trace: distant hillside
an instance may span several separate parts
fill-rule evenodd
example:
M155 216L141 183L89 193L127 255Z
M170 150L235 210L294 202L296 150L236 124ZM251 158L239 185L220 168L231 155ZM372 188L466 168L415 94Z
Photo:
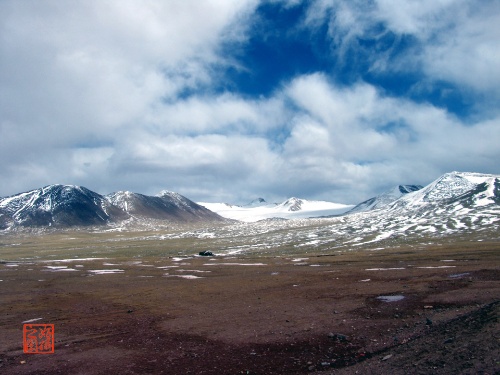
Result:
M180 222L217 221L222 218L213 212L202 206L201 206L177 193L167 191L163 191L157 196L150 196L129 192L117 192L106 196L109 202L122 210L131 216L138 217L158 219Z
M50 185L42 188L0 199L0 229L4 229L19 227L53 227L96 226L116 223L132 218L136 220L159 219L179 223L224 221L222 217L178 194L164 191L160 196L153 197L129 192L119 192L103 196L84 187L71 185Z
M418 190L422 189L422 185L399 185L394 188L382 194L362 202L355 206L349 213L368 211L373 210L386 208L392 203L404 195Z

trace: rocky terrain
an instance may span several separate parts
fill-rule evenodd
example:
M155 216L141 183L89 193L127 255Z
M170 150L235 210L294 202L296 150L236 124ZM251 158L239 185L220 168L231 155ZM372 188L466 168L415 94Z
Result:
M5 374L101 374L112 373L135 374L357 374L496 374L500 372L499 340L500 262L499 241L474 241L456 238L451 242L436 242L432 245L389 247L383 250L364 248L355 251L335 252L306 250L296 255L267 255L259 252L235 255L198 256L213 240L174 239L154 240L116 233L96 233L92 236L72 232L30 237L2 238L0 270L0 317L0 373ZM24 354L22 350L22 325L31 321L55 324L55 353L48 355Z

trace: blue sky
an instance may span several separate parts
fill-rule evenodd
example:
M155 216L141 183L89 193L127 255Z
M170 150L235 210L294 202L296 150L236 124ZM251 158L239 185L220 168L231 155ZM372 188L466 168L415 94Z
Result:
M499 174L500 146L500 3L496 0L398 0L328 0L291 1L269 0L103 1L3 0L0 9L0 197L55 183L80 184L103 194L123 189L152 195L164 189L176 191L196 201L245 203L259 196L277 202L292 196L354 204L400 184L427 184L445 172L456 170Z

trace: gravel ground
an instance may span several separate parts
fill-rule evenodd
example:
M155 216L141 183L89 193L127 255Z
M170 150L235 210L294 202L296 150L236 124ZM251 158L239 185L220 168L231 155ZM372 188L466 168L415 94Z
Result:
M0 263L0 374L289 374L499 374L500 249L497 243L473 243L414 249L403 248L335 254L304 254L300 257L272 256L202 257L143 257L141 262L123 258L82 261L78 264L60 263L76 270L62 273L54 263ZM22 321L40 318L39 323L55 324L55 353L46 355L24 354L22 350ZM109 274L101 274L91 271L105 268L122 270Z

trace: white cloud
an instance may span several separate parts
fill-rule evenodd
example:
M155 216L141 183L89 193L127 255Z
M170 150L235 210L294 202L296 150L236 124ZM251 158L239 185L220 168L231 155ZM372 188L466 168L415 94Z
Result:
M131 129L144 127L144 120L154 116L154 110L165 101L175 100L180 91L209 85L212 78L211 69L212 64L225 64L225 57L218 54L222 43L244 39L248 16L257 4L256 0L240 1L171 1L165 2L132 0L107 2L99 1L77 1L67 2L51 1L23 2L6 0L0 3L0 158L5 162L0 172L12 177L13 169L7 174L5 164L38 165L43 160L55 166L61 164L61 157L72 147L100 148L102 143L112 146L121 137L128 137ZM26 185L18 178L8 181L2 177L1 192L12 193ZM58 173L33 173L32 184L49 183ZM94 160L93 166L97 167L98 161Z
M408 0L398 1L397 7L392 0L377 0L375 13L378 19L385 21L390 29L399 34L410 34L415 35L422 39L428 39L437 28L449 27L449 22L456 16L456 11L467 5L467 0ZM442 18L446 18L444 23Z
M399 2L397 8L390 0L378 0L376 18L385 22L389 28L399 34L410 34L419 39L422 44L422 52L420 56L411 56L421 60L425 73L435 79L448 80L459 85L463 84L482 93L497 94L497 88L500 83L500 41L498 37L500 33L500 3L496 1L441 0L411 1L411 0Z
M157 106L157 110L147 120L154 124L158 132L165 133L185 134L219 132L236 132L242 134L260 134L280 125L285 121L285 115L286 111L282 102L276 98L272 99L245 99L233 94L227 93L215 96L193 96L187 99Z
M148 192L153 193L162 189L168 188L189 196L193 192L199 197L212 200L217 197L232 199L243 199L252 196L252 192L267 189L267 184L271 183L279 161L277 156L270 151L267 140L263 138L234 135L218 135L214 134L191 136L173 135L158 137L146 133L136 134L135 140L125 140L118 153L109 160L112 166L110 172L134 188L144 188L144 181L137 180L137 176L143 175L149 180Z
M72 138L79 138L82 133L115 129L125 122L138 122L158 100L173 97L182 89L208 83L210 64L224 59L216 53L222 42L240 37L245 25L242 19L254 2L213 1L209 2L179 1L164 2L127 0L118 2L87 1L65 2L48 1L35 3L27 2L5 1L0 5L0 20L2 27L0 74L3 120L37 129L60 125L54 132L72 127Z
M102 193L123 189L152 194L164 189L174 190L196 200L245 202L259 195L269 200L281 200L291 195L356 203L393 184L429 182L440 174L455 169L497 172L500 116L494 111L466 124L443 109L387 95L371 85L361 81L349 87L336 84L323 73L300 75L286 82L269 97L249 98L237 93L214 93L210 87L221 74L212 68L226 66L232 57L220 55L223 43L246 40L250 16L258 1L124 1L26 2L0 1L0 195L7 195L51 183L78 183ZM410 33L423 42L421 54L413 55L430 78L463 82L484 95L500 84L496 31L499 24L491 2L485 1L483 10L473 10L469 3L458 12L460 2L422 2L420 8L408 0L393 9L381 0L366 10L365 2L314 2L305 21L312 28L327 20L335 43L346 51L350 42L377 22L383 22L396 33Z
M456 19L453 27L447 32L437 36L438 42L431 45L424 53L425 68L428 74L455 82L462 83L482 93L493 95L498 99L498 87L500 83L500 38L500 3L492 2L488 7L475 7L472 3L466 8L467 12Z
M289 174L301 179L304 187L312 179L326 186L330 185L333 190L339 180L358 190L368 183L374 184L425 183L426 176L434 176L455 169L496 171L494 160L500 154L495 145L500 139L500 117L483 123L465 124L445 111L427 104L418 104L405 99L384 96L368 84L362 83L346 88L329 83L324 75L315 74L296 78L288 87L287 93L302 113L296 116L292 132L284 147L283 157L289 162ZM484 139L489 131L489 140ZM346 189L342 194L348 194Z
M357 46L358 38L367 38L376 40L385 36L388 31L394 33L395 37L394 45L396 49L400 37L412 36L418 43L415 49L404 55L389 61L393 49L377 55L362 56L371 64L373 70L392 71L422 70L427 79L448 81L459 86L464 85L482 95L492 95L498 100L498 88L500 81L500 5L498 1L487 0L476 2L465 0L427 0L423 1L403 0L395 2L390 0L377 0L372 3L360 0L350 1L338 1L316 0L311 3L304 25L314 32L324 24L328 24L328 33L331 39L334 53L340 60L336 63L341 66ZM385 30L380 29L379 25L385 25Z

